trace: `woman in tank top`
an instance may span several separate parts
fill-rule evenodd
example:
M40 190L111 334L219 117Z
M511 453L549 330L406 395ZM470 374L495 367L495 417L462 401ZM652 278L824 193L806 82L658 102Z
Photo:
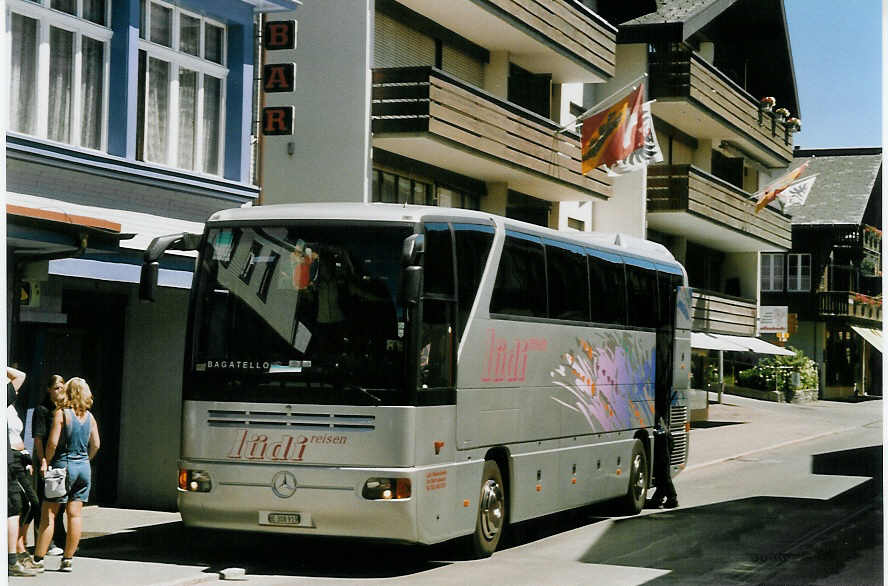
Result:
M67 503L66 509L68 529L60 571L71 571L73 556L78 546L82 530L82 506L88 499L91 481L90 461L99 449L100 442L97 424L89 409L93 404L92 394L88 385L82 378L72 378L65 386L68 407L55 412L46 448L46 458L52 468L66 467L67 471L67 492L63 497L45 500L35 552L35 562L41 564L52 538L54 521L61 503Z

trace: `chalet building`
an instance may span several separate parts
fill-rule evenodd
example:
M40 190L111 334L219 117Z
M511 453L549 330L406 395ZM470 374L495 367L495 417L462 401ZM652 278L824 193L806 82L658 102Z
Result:
M792 248L792 229L789 215L769 206L756 215L752 195L792 164L794 122L780 108L786 108L794 117L800 114L783 2L775 0L704 0L693 2L674 0L599 3L599 13L618 26L616 59L619 82L646 73L654 123L664 162L648 167L644 190L646 238L664 244L687 269L689 282L694 289L694 347L700 349L695 361L693 387L703 388L703 367L707 350L735 350L738 341L759 352L776 351L757 340L759 276L758 260L762 253L784 254ZM777 106L769 109L761 99L773 96ZM705 395L698 397L695 408L705 408ZM625 198L631 193L617 193L615 199ZM607 93L607 84L595 91Z
M817 176L805 202L787 206L786 210L792 217L792 248L784 253L762 252L761 257L761 305L786 306L797 327L790 330L788 344L801 349L820 365L821 396L826 399L845 398L861 393L882 395L882 341L881 234L882 148L849 148L839 149L796 150L793 167L808 163L804 176Z
M304 201L373 201L447 206L487 211L549 227L590 231L592 203L606 204L612 195L611 179L602 171L581 175L580 138L574 125L561 129L583 111L583 86L611 81L615 74L616 29L582 2L571 0L452 0L377 0L346 8L310 0L291 14L299 23L299 38L294 51L264 51L267 62L296 62L297 80L292 94L265 93L265 105L294 104L294 134L287 138L263 137L262 203ZM347 47L328 34L332 26L350 39ZM365 62L369 65L365 73L357 69Z
M181 371L187 302L193 258L167 255L161 271L162 294L157 304L139 304L136 293L142 254L153 236L178 231L201 231L203 221L214 211L255 201L260 191L252 180L255 23L258 11L291 8L298 3L284 0L7 0L9 120L6 132L8 359L29 374L19 408L24 415L38 403L46 380L50 374L85 377L95 394L94 409L102 437L102 449L94 465L92 503L174 508L176 463L179 444Z

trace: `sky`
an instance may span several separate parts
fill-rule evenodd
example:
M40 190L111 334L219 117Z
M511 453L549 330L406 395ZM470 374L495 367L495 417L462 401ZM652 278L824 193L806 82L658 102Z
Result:
M882 107L881 84L881 22L881 0L784 0L801 111L802 131L794 135L794 144L803 148L860 147L881 145L881 113Z

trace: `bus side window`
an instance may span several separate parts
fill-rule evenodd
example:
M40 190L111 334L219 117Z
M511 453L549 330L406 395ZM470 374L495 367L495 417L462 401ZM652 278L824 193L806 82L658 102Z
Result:
M656 328L658 324L657 277L655 270L627 264L626 269L629 325L648 328Z
M590 287L592 301L591 306L591 321L605 324L626 325L626 297L624 267L620 258L614 255L587 250Z
M454 296L453 248L449 223L425 223L425 234L424 271L423 277L425 294L432 294Z
M490 305L490 312L510 315L534 317L547 317L547 305L544 250L538 238L515 233L507 234L504 244Z
M546 240L546 254L548 278L549 308L549 318L579 321L589 321L589 295L586 259L581 249L557 242Z
M424 282L422 328L419 352L420 378L420 388L425 389L453 387L455 370L454 357L454 316L455 294L453 244L449 223L425 223Z
M465 224L453 224L457 262L458 314L459 334L461 339L464 332L467 320L479 288L482 276L491 247L494 235L494 227L485 225Z

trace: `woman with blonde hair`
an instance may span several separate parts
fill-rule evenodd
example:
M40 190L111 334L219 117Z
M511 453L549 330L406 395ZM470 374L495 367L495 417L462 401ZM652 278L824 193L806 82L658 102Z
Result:
M82 506L88 499L91 484L90 461L98 451L100 442L97 424L89 410L93 403L92 393L86 381L81 378L72 378L65 385L67 408L56 410L45 450L45 457L53 468L63 467L67 469L66 494L57 498L48 498L45 502L34 557L36 563L42 565L53 535L54 520L62 503L67 503L66 510L68 529L60 571L70 572L72 568L72 558L78 546L82 530Z
M44 485L43 477L49 465L45 455L45 449L51 428L54 414L57 409L62 409L66 406L65 381L61 375L54 374L49 377L46 387L46 392L41 402L34 411L31 428L34 448L34 459L37 493L41 503L45 502ZM49 556L60 556L64 552L61 548L54 545L55 543L64 544L66 533L61 513L55 518L54 540L48 551ZM38 531L41 513L38 512L35 522ZM60 505L60 511L64 510L65 505Z

